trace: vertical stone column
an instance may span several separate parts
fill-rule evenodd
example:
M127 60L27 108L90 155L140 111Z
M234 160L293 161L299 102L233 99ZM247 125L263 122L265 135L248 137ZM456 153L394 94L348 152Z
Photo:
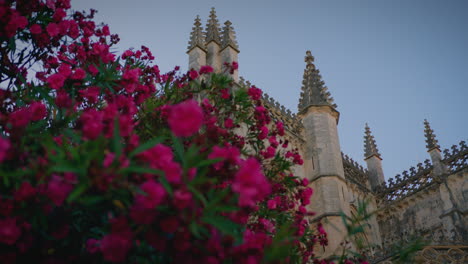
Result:
M364 150L365 154L364 155L367 166L369 173L369 181L372 189L374 190L384 183L385 180L382 165L382 159L377 147L374 137L371 133L369 126L366 124L365 128L364 145Z
M221 72L221 65L220 46L217 42L213 41L211 41L205 46L207 46L207 50L206 63L212 67L213 67L214 71L214 72L218 73Z
M304 137L306 141L305 152L305 162L308 163L305 169L305 175L310 181L310 185L314 190L309 208L310 211L317 212L313 221L322 221L328 234L329 244L322 253L326 256L336 253L346 234L346 229L342 222L341 213L350 214L349 195L345 179L337 130L337 124L339 113L331 107L325 106L311 106L301 113L300 117L304 126Z
M206 51L197 46L188 51L189 58L189 62L188 69L193 69L198 71L199 70L201 66L206 65Z
M222 41L221 60L222 64L226 63L230 64L233 62L238 62L238 56L239 50L235 35L234 29L232 28L232 24L230 21L226 21L223 30ZM231 76L236 83L239 81L239 77L238 70L235 70L232 74L230 73ZM223 67L223 65L220 66Z

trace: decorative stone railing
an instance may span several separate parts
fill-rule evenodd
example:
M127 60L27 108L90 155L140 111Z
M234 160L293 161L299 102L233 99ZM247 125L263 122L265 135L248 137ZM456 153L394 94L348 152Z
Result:
M284 106L276 101L266 93L263 93L262 97L265 107L269 110L275 120L282 121L286 129L298 135L300 134L300 130L303 124L298 120L297 116Z
M451 152L447 149L446 148L443 152L444 154L444 158L443 162L446 166L448 170L450 173L454 173L459 171L467 167L468 167L468 147L465 143L465 141L461 141L458 146L454 144L451 148Z
M401 175L399 174L392 178L391 178L376 190L377 196L381 202L386 203L398 200L411 195L423 189L436 182L436 176L432 174L433 167L429 160L424 160L424 166L421 162L417 164L417 168L411 167L409 171L404 171Z
M352 181L353 182L360 185L361 187L365 187L367 190L367 184L366 184L368 177L368 173L367 169L366 169L351 158L343 153L341 153L342 155L343 165L345 178Z
M432 173L433 167L428 159L424 161L424 165L420 163L416 167L411 167L409 171L404 171L402 175L398 174L393 178L391 178L380 187L376 191L381 202L387 203L389 202L398 200L411 195L439 181L448 175L458 172L468 167L468 147L465 143L465 141L461 141L458 146L454 144L451 148L451 151L447 149L443 150L444 156L442 162L446 167L447 171L442 175L435 175Z

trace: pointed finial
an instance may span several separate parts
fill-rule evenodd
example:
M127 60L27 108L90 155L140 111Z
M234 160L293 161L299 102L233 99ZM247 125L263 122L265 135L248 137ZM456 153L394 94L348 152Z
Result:
M216 12L214 7L212 7L206 27L206 43L210 43L208 42L213 41L220 43L220 36L218 18L217 20Z
M429 151L436 148L439 149L440 147L436 138L436 136L433 129L432 130L429 123L425 118L424 122L425 128L424 132L425 132L426 141L427 145L426 146L428 150Z
M313 64L314 60L314 57L312 55L310 50L306 51L306 56L304 60L306 63L306 67L308 68L313 67L311 68L315 69L315 65Z
M314 58L309 50L307 52L304 60L306 63L306 67L304 71L301 93L300 99L298 107L299 111L300 112L310 106L327 105L335 108L337 107L330 93L328 92L319 70L315 67L314 63Z
M201 48L201 49L205 49L205 38L203 30L201 26L203 24L201 24L199 16L197 15L194 22L194 26L192 27L192 31L190 35L188 50L189 51L197 46Z
M224 48L228 46L230 46L238 52L239 52L234 29L233 30L232 23L228 20L224 23L225 27L223 29L222 44L222 48Z
M365 155L364 153L365 160L373 156L375 156L379 158L381 158L376 145L376 142L373 135L372 135L369 127L367 123L366 123L365 127L364 146Z

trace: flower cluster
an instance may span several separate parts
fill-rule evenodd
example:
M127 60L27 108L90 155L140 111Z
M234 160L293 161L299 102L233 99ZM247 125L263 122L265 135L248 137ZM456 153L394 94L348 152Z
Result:
M307 182L292 175L292 167L303 163L298 151L289 149L283 124L272 120L261 99L261 90L255 87L236 89L228 75L213 73L212 66L205 66L182 75L177 68L167 74L161 74L148 47L126 50L118 57L110 48L118 42L118 35L111 35L108 25L96 25L93 20L94 11L70 13L70 0L0 1L0 50L3 55L0 73L0 220L0 258L3 263L23 263L32 259L47 263L100 263L104 262L119 263L221 263L302 262L315 261L314 244L327 244L326 233L321 226L314 228L307 220L312 213L306 210L313 192ZM27 79L27 68L33 64L39 71ZM235 62L226 66L232 74L239 66ZM21 43L30 48L22 49L9 43ZM288 254L275 254L279 247Z

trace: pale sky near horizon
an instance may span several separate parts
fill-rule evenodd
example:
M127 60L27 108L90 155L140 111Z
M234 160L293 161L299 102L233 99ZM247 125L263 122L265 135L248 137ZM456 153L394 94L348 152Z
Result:
M305 65L304 58L306 50L311 50L315 58L315 63L338 106L341 115L338 127L341 147L344 152L363 165L363 146L364 124L368 123L372 131L383 159L384 172L387 179L431 157L426 153L423 119L428 119L443 149L468 138L467 106L468 98L468 1L404 0L385 1L381 0L338 1L332 0L271 1L265 0L239 0L235 1L217 0L182 1L136 0L72 0L72 9L79 10L94 8L98 10L97 21L110 25L111 32L119 34L121 41L117 48L120 52L130 47L148 46L156 57L156 62L164 73L177 65L187 70L188 58L185 52L195 16L200 15L205 26L211 6L215 7L221 25L227 20L231 21L236 32L240 50L239 59L239 74L266 92L293 112L297 112L297 107Z

